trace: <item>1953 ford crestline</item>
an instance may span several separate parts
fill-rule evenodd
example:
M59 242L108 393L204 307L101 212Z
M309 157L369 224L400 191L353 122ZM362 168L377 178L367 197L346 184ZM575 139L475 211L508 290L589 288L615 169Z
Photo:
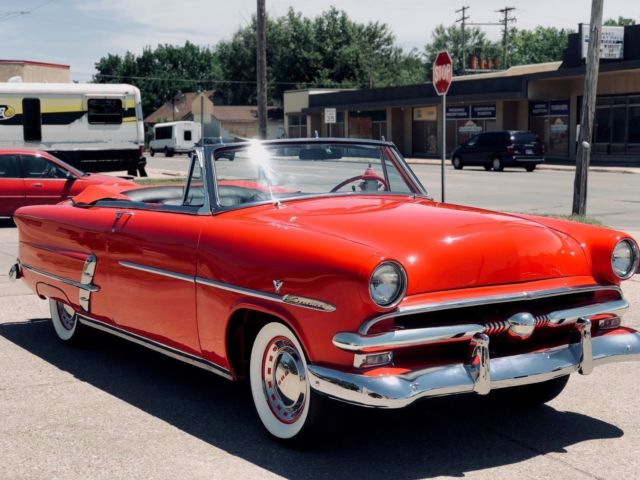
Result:
M12 267L11 277L22 278L40 297L49 299L53 326L58 337L65 342L78 341L89 327L114 334L231 379L248 379L258 414L266 429L277 438L294 441L310 435L321 422L326 397L368 407L400 408L421 398L471 392L515 398L519 405L546 403L561 392L572 372L587 374L606 362L640 359L640 333L620 325L628 306L619 285L637 272L639 253L635 241L622 232L548 218L499 213L433 202L392 143L341 139L307 139L204 147L193 156L185 186L91 186L72 199L57 205L23 207L14 214L20 237L18 262Z

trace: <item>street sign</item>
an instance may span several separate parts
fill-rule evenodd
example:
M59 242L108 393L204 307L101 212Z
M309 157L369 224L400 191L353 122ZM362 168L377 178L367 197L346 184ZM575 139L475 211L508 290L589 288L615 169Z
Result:
M332 124L336 123L336 119L337 115L336 112L336 108L325 108L324 111L324 122L328 124Z
M448 52L444 51L440 51L437 55L433 65L433 74L432 81L437 94L440 96L444 95L448 92L452 79L452 60Z

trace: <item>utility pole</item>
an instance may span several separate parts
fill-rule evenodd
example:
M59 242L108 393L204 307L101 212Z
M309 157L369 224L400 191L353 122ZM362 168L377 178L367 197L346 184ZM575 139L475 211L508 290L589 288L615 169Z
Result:
M603 8L603 0L592 0L591 13L589 28L589 39L586 63L586 71L578 143L572 214L582 216L586 215L587 188L588 172L591 154L591 145L595 108L599 67Z
M508 31L510 22L516 22L516 17L510 17L510 12L514 11L516 7L503 7L505 8L495 11L502 14L503 14L503 18L500 22L503 27L503 67L504 69L508 68Z
M466 22L470 17L466 15L466 12L469 8L469 6L464 6L455 12L461 14L460 18L456 20L456 23L461 22L461 44L462 70L462 74L464 74L467 68L466 61L466 40L465 33Z
M265 6L265 0L257 0L257 92L258 114L258 134L261 139L267 139L267 103L266 80L266 28L265 23L266 19Z

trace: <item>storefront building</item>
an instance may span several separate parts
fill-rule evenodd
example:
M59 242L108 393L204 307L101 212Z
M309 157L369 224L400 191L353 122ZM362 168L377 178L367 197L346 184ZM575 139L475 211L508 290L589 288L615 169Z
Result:
M584 44L581 33L569 35L569 45L561 62L517 66L501 72L455 77L448 94L445 118L447 125L446 152L450 153L455 147L480 132L502 130L531 130L545 143L548 160L563 163L575 162L576 140L579 129L585 70L583 54ZM442 150L442 114L441 101L430 82L418 85L343 91L312 90L284 92L285 119L289 136L324 136L384 139L393 141L406 156L439 157ZM640 25L619 28L614 32L619 38L619 50L601 60L594 131L592 160L594 164L627 164L640 165ZM336 108L336 124L324 123L325 108Z

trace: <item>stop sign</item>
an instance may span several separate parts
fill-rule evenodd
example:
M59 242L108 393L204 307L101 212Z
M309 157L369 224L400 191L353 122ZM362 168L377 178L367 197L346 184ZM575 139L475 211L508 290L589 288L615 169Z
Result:
M433 74L432 81L437 94L441 96L446 94L450 86L452 79L452 59L447 51L440 51L437 55L433 65Z

